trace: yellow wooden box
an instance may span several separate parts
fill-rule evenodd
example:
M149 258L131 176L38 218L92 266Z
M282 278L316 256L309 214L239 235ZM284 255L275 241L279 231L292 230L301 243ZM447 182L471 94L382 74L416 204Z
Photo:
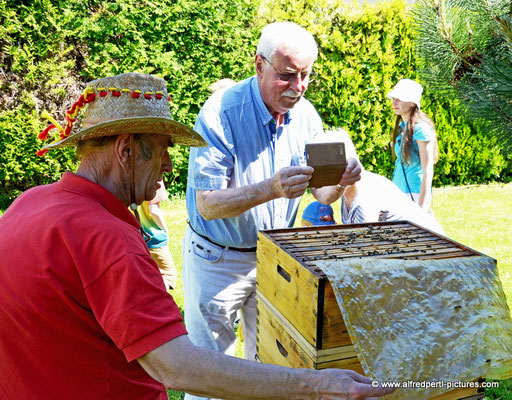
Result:
M483 254L409 222L395 222L348 225L332 225L317 227L307 227L260 231L258 235L257 268L258 313L257 330L257 355L262 362L293 367L320 369L333 367L350 369L363 373L346 328L331 285L322 270L316 266L316 261L328 259L367 258L433 259L478 256ZM477 389L460 389L440 396L435 399L482 398L483 394L477 394Z

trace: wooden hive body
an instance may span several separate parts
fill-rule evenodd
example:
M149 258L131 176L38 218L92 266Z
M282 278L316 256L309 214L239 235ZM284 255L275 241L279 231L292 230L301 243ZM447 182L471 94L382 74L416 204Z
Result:
M257 276L258 307L257 344L258 357L264 362L293 367L320 369L333 367L351 369L363 374L362 367L356 355L336 300L333 289L323 271L316 266L316 261L328 259L367 258L433 259L478 256L483 254L409 222L395 222L348 225L334 225L273 230L259 232L257 256L258 261ZM468 397L481 398L476 389L461 389L438 396L436 400L458 399Z

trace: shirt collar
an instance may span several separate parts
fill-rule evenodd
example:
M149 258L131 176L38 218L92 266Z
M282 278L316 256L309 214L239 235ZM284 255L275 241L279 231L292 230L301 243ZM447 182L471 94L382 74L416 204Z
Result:
M258 82L257 75L253 75L251 83L251 91L252 91L259 117L261 121L262 125L267 125L274 119L263 102L259 88ZM284 120L283 124L288 124L292 119L292 113L293 109L287 112L284 116Z
M109 213L140 230L140 225L134 216L124 204L112 193L103 187L87 179L70 172L65 172L60 181L56 183L57 187L63 190L75 193L87 197L96 201L102 205Z

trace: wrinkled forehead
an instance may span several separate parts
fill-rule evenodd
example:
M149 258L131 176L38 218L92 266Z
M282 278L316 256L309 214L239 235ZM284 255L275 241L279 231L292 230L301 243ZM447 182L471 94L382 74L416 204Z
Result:
M303 51L298 50L294 48L284 47L280 47L273 55L271 61L274 64L279 64L281 67L290 69L297 70L311 69L313 64L315 60L314 56Z

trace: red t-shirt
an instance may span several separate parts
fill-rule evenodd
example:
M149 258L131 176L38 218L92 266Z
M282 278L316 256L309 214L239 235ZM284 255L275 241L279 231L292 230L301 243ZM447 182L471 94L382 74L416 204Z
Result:
M0 399L168 399L164 387L145 372L136 359L171 339L186 333L178 307L167 292L158 268L152 259L138 230L140 226L129 210L110 192L91 181L66 172L59 182L29 190L19 197L0 219Z

